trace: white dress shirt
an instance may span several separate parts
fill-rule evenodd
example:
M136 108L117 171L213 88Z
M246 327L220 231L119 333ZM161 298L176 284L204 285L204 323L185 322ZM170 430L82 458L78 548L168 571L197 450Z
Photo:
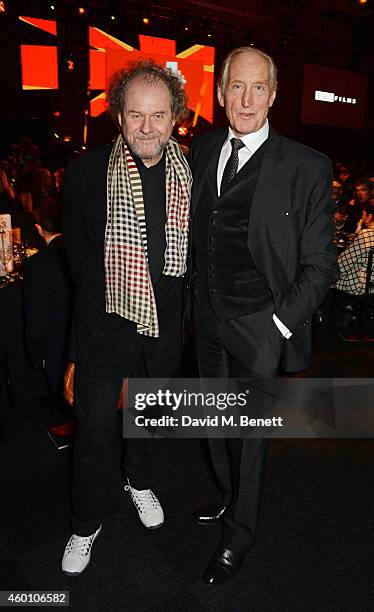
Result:
M238 172L250 158L265 141L268 137L269 131L268 119L266 122L262 128L256 132L245 135L239 139L246 145L240 149L238 153L239 157ZM220 195L220 190L223 172L232 150L231 143L231 138L237 138L229 126L229 131L228 136L221 150L218 164L217 175L217 185L218 195Z
M238 151L239 160L237 172L239 171L250 158L260 147L264 143L268 137L269 131L269 124L267 119L264 126L257 131L243 136L239 139L246 145ZM233 138L237 138L230 127L229 128L228 136L222 148L219 159L217 171L217 187L218 195L220 195L220 191L223 173L227 162L231 154L232 149L230 140ZM292 333L274 313L273 316L273 320L283 337L287 339L291 337Z

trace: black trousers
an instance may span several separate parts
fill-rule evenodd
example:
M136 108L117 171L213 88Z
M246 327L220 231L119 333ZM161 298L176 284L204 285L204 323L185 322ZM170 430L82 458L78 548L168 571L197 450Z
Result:
M210 307L203 309L195 302L196 347L200 378L234 378L273 377L277 372L283 345L283 338L272 319L273 308L227 320L219 321ZM223 545L237 552L244 552L252 546L255 536L266 441L260 438L240 438L220 439L209 439L209 445L212 461L225 502L228 506L223 518Z
M77 366L75 385L75 401L77 425L74 449L73 472L73 515L72 524L73 532L85 537L96 531L102 522L105 510L109 451L115 431L117 419L117 404L123 380L112 382L88 375ZM149 446L152 441L145 439L128 439L123 457L123 469L125 477L129 478L131 486L139 490L151 488L152 482L152 472L148 463ZM147 374L144 359L144 352L141 350L130 376L134 378L147 378Z

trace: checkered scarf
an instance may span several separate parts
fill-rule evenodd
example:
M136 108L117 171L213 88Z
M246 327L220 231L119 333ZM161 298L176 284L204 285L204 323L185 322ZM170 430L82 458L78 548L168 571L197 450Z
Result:
M159 329L156 304L148 266L145 214L141 180L136 164L121 134L114 143L109 160L107 179L107 218L104 251L106 299L106 312L115 313L129 320L137 323L137 332L148 336L159 337ZM165 228L166 236L165 264L162 274L179 277L186 273L186 264L190 197L192 178L189 167L176 141L172 137L166 147L166 202L167 220Z

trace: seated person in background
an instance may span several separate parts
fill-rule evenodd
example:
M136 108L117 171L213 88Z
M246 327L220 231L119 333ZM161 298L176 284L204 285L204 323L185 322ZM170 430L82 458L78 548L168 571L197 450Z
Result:
M337 174L337 179L342 185L342 203L348 203L352 197L354 193L354 177L351 172L349 168L345 164L340 164Z
M335 231L334 242L336 244L341 240L346 241L351 233L350 230L350 206L346 204L338 205L334 214Z
M11 217L15 210L15 195L13 190L9 183L7 176L4 170L0 168L0 214L10 214Z
M33 204L33 210L36 211L48 201L54 194L54 178L51 173L47 168L40 167L35 170L34 175L32 194Z
M65 176L65 170L62 166L53 173L54 185L55 190L57 194L60 194L62 190L64 184Z
M351 244L338 256L338 261L340 277L336 284L336 289L352 295L363 295L365 290L366 272L369 248L374 247L374 198L362 204L362 230L355 238Z
M62 386L63 376L66 364L66 351L69 338L72 293L69 274L65 255L63 239L61 232L61 207L58 201L51 199L37 211L36 216L38 222L37 227L47 246L31 257L25 262L23 274L24 280L25 341L27 350L32 362L37 366L44 369L52 398L52 407L58 409L62 404Z
M45 245L45 240L40 235L35 226L35 218L33 212L33 206L31 194L26 192L23 192L19 194L14 213L12 216L12 228L19 228L21 241L30 247L34 247L42 250Z
M342 183L334 179L332 182L332 190L331 195L332 201L337 205L335 206L340 206L342 203L342 199L343 187Z
M349 202L349 219L346 225L348 233L355 233L357 225L362 216L363 206L371 197L372 191L372 185L370 181L366 179L359 179L355 184L354 196Z

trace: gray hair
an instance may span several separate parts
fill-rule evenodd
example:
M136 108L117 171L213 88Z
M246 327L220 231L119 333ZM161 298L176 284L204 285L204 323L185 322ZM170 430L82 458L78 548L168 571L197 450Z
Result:
M117 121L118 114L122 115L124 99L129 84L136 79L142 79L151 84L162 82L166 85L169 91L171 99L171 107L173 118L178 122L182 121L187 113L187 99L185 91L180 79L176 76L168 69L164 69L163 67L151 60L132 62L127 68L118 70L113 76L110 83L108 94L109 112L115 122Z
M249 46L244 46L232 50L226 57L223 62L218 80L218 86L222 93L224 93L227 84L227 80L231 64L234 58L241 54L248 53L256 54L262 57L268 63L270 88L272 91L276 89L277 85L277 68L272 57L259 49Z

